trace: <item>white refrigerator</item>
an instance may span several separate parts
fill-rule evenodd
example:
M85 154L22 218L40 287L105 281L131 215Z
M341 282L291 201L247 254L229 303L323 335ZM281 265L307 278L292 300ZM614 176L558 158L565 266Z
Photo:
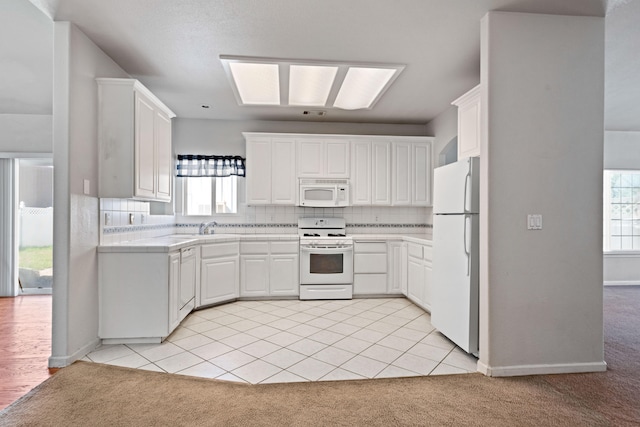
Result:
M468 353L478 354L479 268L479 185L479 157L471 157L434 169L433 234L433 282L431 312L431 321L434 327Z

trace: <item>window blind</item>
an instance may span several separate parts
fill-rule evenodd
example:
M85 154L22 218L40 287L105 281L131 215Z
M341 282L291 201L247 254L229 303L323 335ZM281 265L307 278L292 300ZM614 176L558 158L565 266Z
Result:
M181 177L227 177L233 175L244 177L246 172L245 163L245 159L239 156L194 155L178 155L177 173L176 176Z

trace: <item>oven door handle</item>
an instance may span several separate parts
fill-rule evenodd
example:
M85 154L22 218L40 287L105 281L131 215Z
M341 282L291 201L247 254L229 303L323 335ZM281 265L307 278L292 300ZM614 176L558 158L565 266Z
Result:
M353 247L335 248L336 247L330 248L320 248L316 247L314 248L302 246L301 245L300 250L306 252L317 252L330 253L328 252L335 253L344 253L351 252L353 251Z

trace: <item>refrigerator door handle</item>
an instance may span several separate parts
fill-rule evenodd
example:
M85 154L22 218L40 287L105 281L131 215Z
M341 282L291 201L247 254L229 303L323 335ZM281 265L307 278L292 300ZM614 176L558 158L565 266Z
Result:
M464 241L463 246L464 244L464 251L467 258L467 271L466 275L469 276L470 274L470 264L471 260L470 255L470 236L467 232L469 223L472 221L470 215L464 215L465 220L464 221L464 232L463 237Z
M468 186L470 182L471 178L471 165L469 169L469 170L466 176L465 175L464 191L463 198L464 196L463 207L463 212L469 212L471 203L471 195L468 191Z

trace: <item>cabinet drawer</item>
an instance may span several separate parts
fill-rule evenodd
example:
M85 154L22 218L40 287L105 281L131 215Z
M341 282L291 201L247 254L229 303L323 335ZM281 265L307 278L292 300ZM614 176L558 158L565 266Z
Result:
M353 293L362 295L371 294L387 294L387 274L354 274L354 286Z
M354 273L387 273L387 254L371 253L356 253L354 257Z
M285 241L283 242L270 242L270 250L272 254L299 254L299 245L298 241Z
M238 255L239 251L239 246L237 242L229 243L208 244L201 246L201 258L211 258L225 256L234 256Z
M269 251L269 242L240 242L240 250L241 254L247 254L268 255Z
M407 252L409 257L411 257L421 259L423 258L423 253L422 246L417 244L409 243L408 242L407 248Z
M361 253L387 253L387 246L386 242L354 242L354 251L356 254Z

